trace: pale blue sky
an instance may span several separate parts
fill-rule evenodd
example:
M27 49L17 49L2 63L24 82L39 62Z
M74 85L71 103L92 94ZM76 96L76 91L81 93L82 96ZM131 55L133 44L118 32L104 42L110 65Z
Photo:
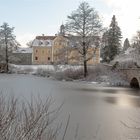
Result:
M57 33L59 29L59 26L66 21L67 17L67 15L70 15L73 10L77 9L78 5L83 1L80 0L0 0L0 25L4 22L8 22L10 26L16 27L15 28L14 32L17 37L17 39L21 44L21 45L25 47L25 44L29 41L35 38L35 36L43 34L48 35L53 35ZM108 26L114 13L115 15L116 13L116 17L119 24L122 29L123 35L124 37L128 37L130 38L139 28L140 21L138 19L140 11L140 10L138 11L139 7L137 7L139 0L87 0L88 3L89 1L90 6L95 8L98 12L102 19L104 26ZM129 13L130 11L129 7L133 8L133 12ZM132 15L133 19L133 21L129 21L131 17ZM136 26L133 29L132 26ZM129 15L130 17L128 17L128 13Z

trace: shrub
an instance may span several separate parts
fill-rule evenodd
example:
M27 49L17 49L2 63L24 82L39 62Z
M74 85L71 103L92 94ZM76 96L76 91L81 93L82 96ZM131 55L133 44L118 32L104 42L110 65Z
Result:
M83 78L83 69L82 68L76 69L72 68L68 68L68 69L63 70L65 71L60 71L55 73L54 76L57 80L64 80L68 81L77 80Z
M38 68L35 74L41 76L45 77L49 77L54 73L52 71L48 69Z
M58 134L59 127L58 126L56 127L52 126L53 123L55 119L60 108L57 109L52 111L50 110L51 102L50 98L48 98L43 102L40 98L36 99L34 98L31 102L19 101L20 100L13 97L4 97L1 93L0 98L0 140L46 140L56 140L56 138Z

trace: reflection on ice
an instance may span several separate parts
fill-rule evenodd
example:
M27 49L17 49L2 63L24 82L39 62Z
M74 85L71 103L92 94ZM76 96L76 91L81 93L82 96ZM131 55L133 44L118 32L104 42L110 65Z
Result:
M69 125L66 139L69 140L74 139L74 136L78 138L75 140L117 140L115 139L122 140L126 140L128 135L133 131L128 129L120 123L120 120L125 121L129 116L133 116L133 119L138 118L137 120L140 122L140 91L135 90L126 88L110 87L106 87L100 86L95 83L91 84L84 82L63 82L51 80L47 79L48 78L37 77L29 75L12 75L0 74L0 90L5 94L11 94L12 91L17 98L21 98L30 99L31 95L34 96L38 96L42 98L42 99L46 99L46 97L51 96L53 100L53 107L55 108L59 106L64 102L63 106L56 120L58 123L62 122L66 123L68 114L70 114L70 123ZM134 130L133 132L134 136L140 136L139 131ZM127 124L131 124L131 120L127 120ZM78 134L76 136L76 130ZM78 123L78 128L76 127Z
M126 95L119 95L119 97L106 97L104 98L106 102L107 101L109 103L117 105L121 107L130 107L128 108L133 107L140 107L140 97L133 97Z

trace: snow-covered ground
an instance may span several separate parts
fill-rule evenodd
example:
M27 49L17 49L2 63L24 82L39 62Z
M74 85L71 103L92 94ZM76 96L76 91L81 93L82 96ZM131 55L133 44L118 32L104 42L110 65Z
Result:
M22 73L26 72L25 73L27 72L29 74L35 74L38 70L39 69L45 70L48 71L57 72L61 71L59 72L63 71L62 72L66 70L71 68L76 70L82 67L83 66L79 66L65 65L20 65L10 64L11 70L12 72L16 73L20 73L24 72Z
M55 79L63 81L83 81L94 84L99 84L103 86L110 86L108 85L115 86L128 86L129 84L124 78L121 74L115 71L111 71L111 66L103 65L104 64L99 64L95 66L90 66L89 69L89 74L86 79L83 76L83 67L81 66L63 65L13 65L12 63L11 68L12 73L21 74L31 74L46 77L50 77L51 79Z
M23 73L24 74L25 73L32 74L36 73L38 69L40 69L54 71L54 66L52 65L17 65L11 64L10 67L11 67L11 71L15 73Z

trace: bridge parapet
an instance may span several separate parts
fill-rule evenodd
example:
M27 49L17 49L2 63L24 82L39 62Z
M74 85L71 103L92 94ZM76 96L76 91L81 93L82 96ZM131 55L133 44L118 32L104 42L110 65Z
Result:
M137 79L137 80L140 86L140 68L128 68L126 69L120 69L121 72L126 75L127 79L129 82L130 84L132 81L132 79L135 79L133 78Z

